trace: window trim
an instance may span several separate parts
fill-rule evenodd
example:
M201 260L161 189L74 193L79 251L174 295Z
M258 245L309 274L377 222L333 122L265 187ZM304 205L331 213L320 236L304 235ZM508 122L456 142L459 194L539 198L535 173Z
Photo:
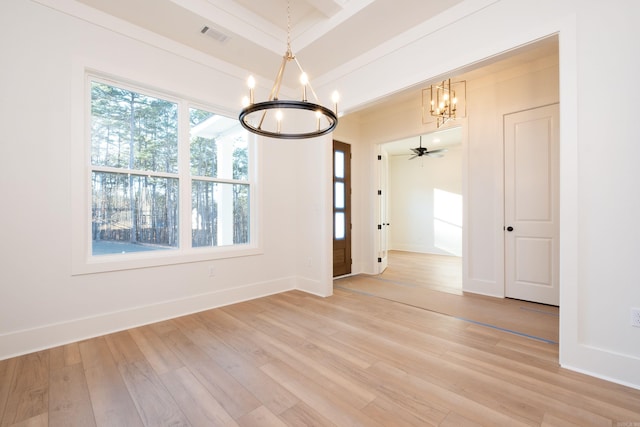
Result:
M263 253L261 227L259 216L262 206L259 187L261 156L256 146L256 138L251 134L247 134L249 181L214 178L215 182L249 184L249 210L250 242L245 244L210 247L191 247L191 183L193 179L190 170L189 108L197 108L227 117L234 117L230 113L192 99L123 79L85 68L83 72L82 85L76 86L72 99L77 100L79 105L72 109L72 121L78 130L71 143L72 181L72 258L71 275L78 275L171 265L257 255ZM103 83L177 103L178 107L178 173L152 172L154 176L179 178L179 247L175 249L121 254L92 255L91 211L91 173L95 171L122 173L122 169L102 166L92 166L91 161L91 84L94 80ZM142 174L149 174L149 171L136 171Z

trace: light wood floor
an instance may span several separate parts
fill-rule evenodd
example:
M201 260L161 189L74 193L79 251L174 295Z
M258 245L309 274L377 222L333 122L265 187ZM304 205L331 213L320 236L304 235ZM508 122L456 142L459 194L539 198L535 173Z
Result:
M460 257L441 255L400 251L388 251L388 266L380 277L386 280L439 291L462 295L462 262Z
M398 251L388 251L389 267L380 275L367 275L363 274L334 279L334 289L337 288L390 300L463 319L490 327L557 344L559 340L559 311L558 307L506 298L497 298L462 292L462 266L460 257Z
M476 325L455 318L382 299L338 290L333 297L322 298L296 291L276 295L0 361L0 426L175 426L182 425L205 426L225 425L258 426L478 426L631 426L640 424L640 392L559 368L557 362L557 346L542 343Z

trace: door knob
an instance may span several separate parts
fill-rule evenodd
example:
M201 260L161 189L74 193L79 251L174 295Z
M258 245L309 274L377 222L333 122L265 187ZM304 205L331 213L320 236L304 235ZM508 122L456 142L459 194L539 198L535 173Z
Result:
M511 232L515 229L511 226L509 226L505 229L509 232Z

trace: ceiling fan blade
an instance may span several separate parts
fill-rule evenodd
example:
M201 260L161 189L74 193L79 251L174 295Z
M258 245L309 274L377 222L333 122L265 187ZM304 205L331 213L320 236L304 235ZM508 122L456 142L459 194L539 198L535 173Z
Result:
M416 155L420 154L420 150L417 148L411 148L411 152L412 150Z
M425 154L430 157L436 158L440 158L443 157L443 153L447 151L447 149L435 149L437 150L427 151Z
M417 157L418 157L417 153L416 155L414 155L407 160L411 160Z

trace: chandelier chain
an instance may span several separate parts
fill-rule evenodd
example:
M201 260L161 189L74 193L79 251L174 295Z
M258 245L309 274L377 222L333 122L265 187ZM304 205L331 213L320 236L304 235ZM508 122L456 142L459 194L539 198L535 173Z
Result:
M290 56L291 52L291 22L290 5L290 1L288 0L287 3L287 51Z

